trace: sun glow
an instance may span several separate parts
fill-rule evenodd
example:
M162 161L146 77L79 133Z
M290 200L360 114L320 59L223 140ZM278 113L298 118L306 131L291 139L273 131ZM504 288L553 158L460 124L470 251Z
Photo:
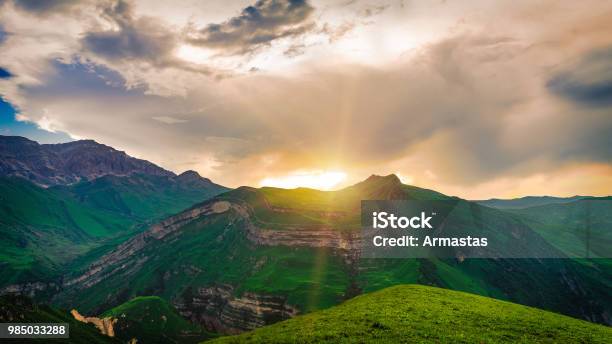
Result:
M283 188L288 188L307 187L322 190L329 190L336 186L346 179L347 175L345 172L339 171L298 171L285 176L264 178L264 179L260 181L260 186L267 186Z
M197 64L201 64L206 62L210 60L214 56L214 52L208 49L205 49L189 45L183 45L179 47L176 53L177 57L189 62Z

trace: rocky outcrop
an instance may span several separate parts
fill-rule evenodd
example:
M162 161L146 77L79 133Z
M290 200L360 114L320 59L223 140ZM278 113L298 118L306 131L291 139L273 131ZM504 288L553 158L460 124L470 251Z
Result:
M85 323L90 323L94 325L101 333L110 337L114 337L115 335L113 326L118 320L110 317L101 318L95 317L86 317L82 315L74 308L71 312L72 316L78 321Z
M11 294L15 294L27 296L33 298L41 294L53 294L59 290L59 285L55 283L51 282L28 282L30 283L15 284L6 286L0 289L0 295Z
M184 299L174 304L181 314L192 321L202 324L209 330L229 334L239 333L287 319L298 314L297 308L288 304L284 296L264 295L246 292L240 297L235 297L233 287L229 285L218 285L213 287L199 288L196 294L188 296Z
M276 246L293 246L324 247L348 250L354 250L359 248L361 244L361 237L359 231L341 231L331 228L321 227L315 230L311 229L291 228L284 230L274 230L257 228L253 227L247 233L249 240L259 245Z

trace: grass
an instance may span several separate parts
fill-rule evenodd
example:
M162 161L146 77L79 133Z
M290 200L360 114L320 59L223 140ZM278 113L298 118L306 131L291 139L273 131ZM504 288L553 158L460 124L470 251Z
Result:
M236 336L218 338L208 343L363 343L367 342L390 343L610 343L612 328L529 307L466 293L417 285L401 285L357 297L332 308L298 317Z
M596 322L604 322L611 306L609 294L611 265L592 261L520 259L467 259L463 261L454 258L440 259L366 259L346 260L340 251L324 248L257 245L246 237L246 221L233 211L212 216L203 216L189 223L162 240L153 240L131 258L118 264L138 269L116 269L117 265L105 267L109 273L102 281L84 290L79 286L62 291L55 299L57 303L74 305L84 312L97 313L142 295L157 295L167 300L189 299L191 291L222 284L231 285L234 296L239 297L246 292L285 297L287 303L303 313L325 309L363 292L371 292L395 285L417 283L473 293L579 317L587 317ZM280 230L313 229L308 227L314 222L335 221L323 216L314 219L304 214L324 214L326 201L322 199L333 193L307 189L285 190L271 188L253 189L245 186L216 197L250 205L258 227L275 230L269 223L277 224ZM526 228L515 215L499 210L484 207L458 200L455 214L458 224L455 232L469 234L484 232L490 238L504 239L514 227ZM358 204L360 199L393 193L395 198L416 197L436 199L440 196L434 192L407 186L393 188L387 188L387 181L378 189L364 184L338 191L353 197L352 202ZM538 239L534 232L526 231L533 238ZM314 230L331 228L326 225ZM358 214L358 210L346 212ZM347 228L359 229L358 225Z
M118 319L114 327L116 336L121 339L127 341L134 338L143 343L166 343L170 342L191 343L196 343L202 340L213 336L198 326L181 317L175 309L166 301L158 297L152 296L143 296L135 298L108 311L101 315L101 317L112 317Z
M196 186L173 181L165 177L136 175L128 177L107 176L69 186L42 188L24 179L13 177L0 177L0 234L3 239L0 243L0 287L12 284L36 281L49 281L58 277L63 271L77 268L76 264L90 261L145 227L149 223L188 207L227 189L220 187ZM94 256L86 257L90 252Z

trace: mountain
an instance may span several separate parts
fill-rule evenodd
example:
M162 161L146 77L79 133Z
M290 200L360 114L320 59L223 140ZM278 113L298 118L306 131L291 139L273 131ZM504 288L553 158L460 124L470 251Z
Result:
M67 312L45 305L40 305L25 297L19 296L8 295L6 296L0 296L0 322L5 323L68 323L69 327L70 339L53 339L47 340L54 343L93 344L99 344L122 343L116 339L103 335L93 325L84 323L77 320ZM12 339L5 342L18 343L40 342L45 340Z
M494 198L486 200L479 200L473 201L479 204L490 207L501 209L516 209L553 204L560 204L573 202L581 199L588 198L588 196L576 196L564 198L560 197L544 196L528 196L526 197L511 199L500 199Z
M306 188L288 189L243 187L224 193L155 224L83 268L65 276L61 291L52 300L59 305L74 305L88 313L99 313L141 295L156 295L172 303L183 316L215 332L238 333L302 314L330 307L357 295L404 283L416 283L469 292L545 309L597 322L611 323L612 306L607 281L601 274L610 276L611 266L600 265L596 268L584 262L567 259L464 259L457 250L447 259L364 259L360 251L360 203L365 199L450 200L457 204L462 226L457 231L468 231L475 235L485 234L503 240L516 235L524 242L535 242L548 250L558 250L517 215L447 196L434 191L401 184L396 176L373 176L358 184L338 191L320 191Z
M91 140L82 140L59 144L41 144L19 136L0 136L0 176L15 176L24 178L43 186L72 184L84 180L92 180L104 175L126 176L138 174L173 177L174 173L163 169L150 162L132 157L123 152Z
M48 289L58 289L61 282L57 280L66 269L71 269L90 262L154 222L204 200L229 190L202 177L196 171L186 171L178 176L147 161L133 158L122 152L90 140L77 141L61 144L40 144L22 137L12 136L0 136L0 233L4 239L0 242L0 293L20 291L30 295L39 294Z
M594 324L549 312L476 295L430 287L414 285L402 285L359 296L329 309L298 317L236 336L222 337L209 343L288 343L292 342L309 343L345 342L414 343L509 343L513 342L528 343L608 343L612 337L612 328Z
M612 245L612 197L586 197L570 202L554 203L517 209L507 209L507 212L518 216L551 243L571 257L578 257L609 258Z
M50 282L53 289L58 287L56 279L63 271L88 262L145 228L150 223L228 190L191 171L178 176L164 176L135 174L128 176L107 175L96 179L65 186L61 185L43 188L23 178L11 177L0 177L0 233L4 239L0 242L0 291L8 291L23 288L30 289L28 293L49 287L39 282ZM29 286L18 286L30 282Z
M144 296L135 298L125 303L105 312L101 317L110 317L114 319L114 332L116 337L126 342L133 338L142 343L196 343L215 336L208 333L198 326L191 323L179 315L177 311L166 301L158 297L152 296Z

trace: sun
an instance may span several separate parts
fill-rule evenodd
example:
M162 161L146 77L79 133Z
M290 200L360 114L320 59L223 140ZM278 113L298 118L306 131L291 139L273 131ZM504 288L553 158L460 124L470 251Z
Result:
M267 186L283 188L290 188L305 187L323 190L331 190L345 180L348 175L342 171L298 171L284 176L274 177L269 177L265 178L260 181L260 186Z
M210 61L210 59L214 57L214 52L208 49L201 48L189 45L181 45L176 52L176 56L188 62L198 64L202 64Z

